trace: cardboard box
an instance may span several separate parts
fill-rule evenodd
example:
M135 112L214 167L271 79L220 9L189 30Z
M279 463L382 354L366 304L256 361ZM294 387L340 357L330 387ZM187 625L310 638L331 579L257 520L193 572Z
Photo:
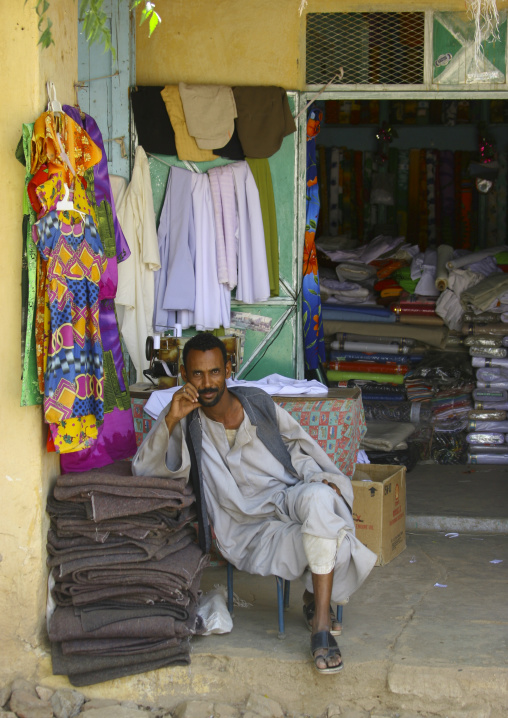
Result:
M406 547L405 523L406 519L406 467L396 465L356 464L352 482L354 492L353 515L357 536L363 544L376 553L378 558L376 564L381 566L386 564L402 552Z

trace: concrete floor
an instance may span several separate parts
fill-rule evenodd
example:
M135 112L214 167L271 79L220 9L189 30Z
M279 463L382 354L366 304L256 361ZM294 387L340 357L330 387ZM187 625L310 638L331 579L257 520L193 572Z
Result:
M194 639L193 672L208 671L213 664L215 680L211 693L234 691L240 697L252 690L271 696L296 713L317 714L332 702L372 710L377 701L394 709L426 711L427 715L488 717L508 715L508 468L488 466L442 466L421 463L407 477L407 548L389 564L376 568L344 609L344 631L339 640L346 668L336 676L319 676L313 669L309 653L309 633L303 622L301 601L302 585L292 582L290 607L286 614L286 639L278 640L275 579L255 577L235 571L234 592L251 606L235 609L233 632ZM225 568L207 569L202 586L204 591L226 582Z
M340 673L327 676L317 675L310 657L310 634L302 619L302 584L292 581L290 606L286 614L286 639L278 640L276 586L274 578L262 578L235 571L234 591L249 606L235 608L233 632L192 639L192 661L190 667L156 671L89 687L88 696L125 699L127 688L138 702L171 708L187 698L239 703L252 692L278 700L289 716L318 718L331 704L349 716L437 716L449 718L506 718L508 707L508 468L489 466L443 466L422 463L407 475L407 548L386 566L376 568L344 609L344 631L338 639L345 666ZM205 592L226 582L225 567L206 569L201 587ZM64 679L52 676L48 655L40 677L50 685Z

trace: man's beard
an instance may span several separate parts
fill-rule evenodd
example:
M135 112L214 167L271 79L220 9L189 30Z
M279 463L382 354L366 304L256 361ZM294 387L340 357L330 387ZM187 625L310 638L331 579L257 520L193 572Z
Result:
M225 383L222 388L206 388L202 390L198 390L198 400L201 405L205 407L213 407L219 402L223 395L226 387ZM212 391L215 395L212 399L206 400L202 398L202 394L212 393Z

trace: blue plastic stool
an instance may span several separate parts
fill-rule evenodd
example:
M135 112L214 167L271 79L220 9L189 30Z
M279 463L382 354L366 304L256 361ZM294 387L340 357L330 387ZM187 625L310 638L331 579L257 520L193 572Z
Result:
M283 640L286 636L285 632L284 611L289 607L290 585L290 580L283 579L276 575L278 615L278 621L279 629L278 638ZM227 598L228 610L231 615L233 614L233 565L227 562ZM337 605L337 621L342 623L343 605Z

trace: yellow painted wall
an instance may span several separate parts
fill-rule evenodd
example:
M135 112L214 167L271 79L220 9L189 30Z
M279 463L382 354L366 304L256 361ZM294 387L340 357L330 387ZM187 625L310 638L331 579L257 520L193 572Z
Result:
M20 407L20 348L22 221L22 195L24 183L24 169L14 156L23 122L33 122L46 107L46 80L54 80L60 102L74 103L74 83L77 79L77 2L66 0L51 0L51 14L55 44L50 50L37 48L38 35L34 2L0 2L0 26L3 32L0 47L0 66L2 70L2 101L0 105L0 143L4 183L0 197L0 215L2 219L2 278L0 282L1 329L0 344L0 496L2 513L0 533L0 675L3 681L14 675L32 676L45 646L44 621L46 597L45 536L47 525L44 509L49 483L59 472L55 455L47 456L44 445L46 435L40 407Z
M421 11L427 9L465 11L465 0L411 0L400 3L393 0L379 0L372 2L349 0L309 0L302 15L298 14L301 0L183 0L171 0L171 2L159 2L157 7L163 22L149 39L147 25L138 28L136 66L138 84L170 84L182 81L190 83L217 84L276 85L291 90L305 89L305 17L307 12L382 11ZM508 8L508 0L497 0L499 9Z

